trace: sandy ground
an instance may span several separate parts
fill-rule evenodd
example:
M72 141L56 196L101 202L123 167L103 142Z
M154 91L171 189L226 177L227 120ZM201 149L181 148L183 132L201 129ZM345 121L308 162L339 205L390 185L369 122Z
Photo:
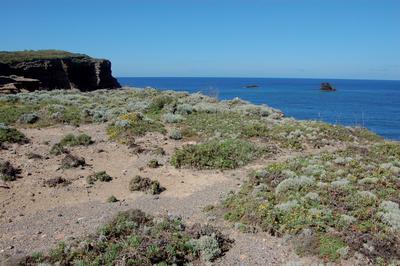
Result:
M119 211L134 208L139 208L152 214L170 214L182 216L188 224L198 222L214 224L235 241L231 250L215 262L216 265L280 265L303 261L307 264L315 262L309 258L298 258L287 243L282 239L275 238L264 233L243 233L233 228L231 224L220 219L208 216L201 209L210 204L216 204L231 191L237 190L251 169L256 169L269 162L264 158L246 167L230 171L196 171L188 169L175 169L166 162L175 149L185 142L170 140L159 134L149 134L135 141L147 150L139 155L124 145L108 141L104 125L86 125L76 128L68 126L40 129L21 129L32 142L24 145L12 145L6 150L0 150L0 157L11 162L22 170L21 177L16 182L0 183L0 259L8 255L19 257L37 251L46 251L60 241L66 241L93 233L97 227L107 221ZM70 148L72 154L84 157L88 165L82 168L62 170L60 166L63 155L55 156L49 155L50 147L56 143L67 133L86 133L94 139L95 143L87 147L76 147ZM136 174L158 180L167 190L156 196L138 192L130 192L128 188L129 181ZM104 170L114 178L111 182L97 182L93 185L87 185L85 178L88 174ZM71 182L69 186L53 187L44 186L44 181L56 177L63 177ZM155 157L164 165L155 169L149 168L146 163ZM163 156L156 156L151 151L161 146L167 153ZM31 152L40 154L44 159L28 159L26 154ZM112 195L116 196L120 201L116 203L106 203L107 198ZM282 160L291 155L287 155L275 159Z

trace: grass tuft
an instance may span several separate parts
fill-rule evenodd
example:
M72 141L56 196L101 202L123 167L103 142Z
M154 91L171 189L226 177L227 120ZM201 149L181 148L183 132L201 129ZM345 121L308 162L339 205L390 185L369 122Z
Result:
M253 144L246 141L235 139L228 139L224 140L215 140L201 144L184 146L183 148L176 150L171 159L171 164L177 168L188 167L199 169L233 169L245 165L256 158L263 153L263 150L258 148Z

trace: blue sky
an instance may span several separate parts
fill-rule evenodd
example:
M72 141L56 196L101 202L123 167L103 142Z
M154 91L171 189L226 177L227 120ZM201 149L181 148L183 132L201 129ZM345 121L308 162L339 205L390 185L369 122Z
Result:
M24 0L1 0L1 14L0 19L1 31L0 50L47 49L53 48L85 53L92 56L107 58L112 61L114 76L191 76L244 77L295 77L381 79L400 79L400 0L240 0L157 0L117 0L111 1L93 0Z

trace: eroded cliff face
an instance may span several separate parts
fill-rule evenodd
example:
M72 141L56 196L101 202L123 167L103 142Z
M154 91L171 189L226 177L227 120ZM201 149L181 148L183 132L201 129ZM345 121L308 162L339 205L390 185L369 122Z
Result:
M0 92L7 93L11 93L23 91L66 89L78 89L82 91L90 91L98 89L113 89L121 87L118 81L112 75L110 60L100 59L95 59L84 55L82 56L75 56L59 58L43 59L33 59L20 61L6 62L0 62L0 76L4 76L0 81ZM24 84L9 82L10 79L34 79L40 81L33 84L25 86L26 82ZM4 89L6 86L7 90Z

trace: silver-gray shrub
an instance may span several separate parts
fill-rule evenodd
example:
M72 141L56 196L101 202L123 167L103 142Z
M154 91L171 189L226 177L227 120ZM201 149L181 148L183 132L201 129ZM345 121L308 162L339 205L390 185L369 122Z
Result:
M24 124L32 124L38 121L39 119L39 115L37 113L33 112L34 113L29 113L23 114L19 117L18 122Z
M196 251L200 252L201 258L206 262L207 262L211 261L219 256L222 252L219 246L218 240L216 238L215 234L210 235L212 236L204 235L202 236L198 239L191 239L190 243L194 248Z
M177 105L176 110L177 113L183 115L189 114L193 113L194 109L192 105L188 104L184 104L186 103Z
M126 109L130 112L144 112L149 109L150 103L149 101L139 100L141 101L131 101L127 103Z
M183 117L182 115L178 114L167 113L162 116L162 120L167 123L177 123L182 122L184 118Z
M182 139L182 134L180 130L176 129L172 129L170 133L169 134L169 138L176 140L178 140Z
M307 186L311 186L315 181L314 177L301 176L300 177L290 178L281 181L275 189L275 193L279 194L285 192L289 190L297 190L303 187Z

